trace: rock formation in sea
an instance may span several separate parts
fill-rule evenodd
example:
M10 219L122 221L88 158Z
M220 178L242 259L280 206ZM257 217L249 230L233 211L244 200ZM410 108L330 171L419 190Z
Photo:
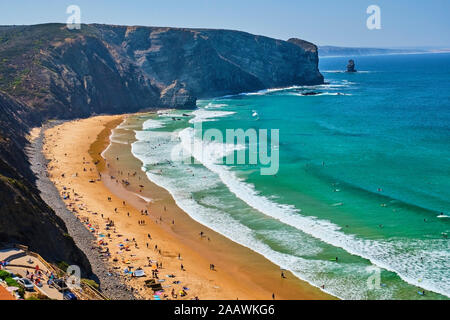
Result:
M68 30L64 24L44 24L31 26L0 26L0 241L22 243L51 261L64 261L80 265L87 274L92 271L84 255L75 245L63 223L40 197L24 149L28 145L25 136L30 128L40 125L48 119L70 119L102 113L123 113L155 108L195 108L197 98L211 97L293 85L313 85L323 83L323 78L318 69L317 47L313 44L299 39L279 40L238 31L176 28L116 26L110 25L82 25L80 30Z
M347 67L347 72L354 73L352 72L357 72L357 70L355 68L355 64L354 60L350 59L352 60L349 60Z

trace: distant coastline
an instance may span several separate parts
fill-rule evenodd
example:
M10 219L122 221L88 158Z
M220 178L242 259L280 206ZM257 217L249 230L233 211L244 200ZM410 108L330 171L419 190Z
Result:
M392 55L398 55L421 54L446 53L450 53L450 48L432 49L401 49L379 48L350 47L324 46L318 46L318 52L319 58L339 57L354 56L369 56Z

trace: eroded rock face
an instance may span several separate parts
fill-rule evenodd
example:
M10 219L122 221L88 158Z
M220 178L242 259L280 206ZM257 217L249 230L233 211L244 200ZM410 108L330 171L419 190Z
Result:
M82 25L81 30L67 30L64 24L46 24L44 25L0 28L0 39L4 39L0 49L0 58L7 59L0 67L6 76L0 80L0 90L6 91L24 103L40 110L40 114L47 118L51 117L68 118L75 116L87 116L93 113L108 113L131 112L147 108L164 107L182 108L195 107L195 99L259 90L264 88L324 83L318 68L317 46L297 38L284 41L237 31L221 30L115 26L107 25Z
M259 90L264 88L306 84L318 84L323 82L323 78L317 67L317 47L313 50L293 43L237 31L223 30L193 29L146 27L129 27L96 25L102 39L115 48L118 54L135 63L146 76L151 79L154 85L164 92L164 98L162 102L173 101L167 94L176 94L177 91L165 90L175 82L184 88L182 95L187 93L196 98L210 97ZM180 100L183 104L186 99Z
M48 261L56 263L63 261L80 266L84 277L90 277L92 273L90 265L85 255L78 249L70 236L62 220L52 211L40 197L39 192L33 184L34 179L24 152L26 141L25 136L28 131L29 126L33 121L32 117L27 111L27 107L16 102L10 97L0 92L0 243L14 243L26 245L33 251L37 252Z
M353 73L351 72L357 72L357 70L355 68L355 64L354 60L349 60L347 67L347 72Z

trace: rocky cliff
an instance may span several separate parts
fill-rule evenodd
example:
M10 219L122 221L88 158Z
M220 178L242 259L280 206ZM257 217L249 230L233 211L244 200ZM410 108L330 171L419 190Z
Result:
M82 25L81 30L68 30L63 24L46 24L44 25L0 28L0 90L6 91L30 107L39 109L39 114L45 117L61 117L86 116L93 113L134 111L144 108L161 107L194 107L196 98L210 97L282 86L323 83L323 78L318 69L317 47L309 43L298 39L289 42L237 31L221 30L112 26L108 25Z
M0 92L0 242L7 244L17 243L26 245L33 251L38 252L50 262L58 263L62 261L79 265L83 271L83 275L87 277L91 276L91 268L86 257L76 246L73 240L68 234L64 224L39 196L39 192L33 184L34 178L23 150L27 142L25 138L31 121L27 106L18 103L6 94Z
M68 30L64 24L45 24L32 26L0 26L0 241L17 242L27 245L52 261L63 260L84 266L86 271L91 272L85 257L66 234L65 226L49 207L42 201L34 184L34 178L23 150L26 144L25 135L31 127L40 125L47 119L70 119L100 113L123 113L159 107L182 108L195 108L196 99L258 90L271 87L322 84L324 79L318 70L317 46L298 39L292 39L288 42L237 31L219 30L99 25L82 25L81 30Z

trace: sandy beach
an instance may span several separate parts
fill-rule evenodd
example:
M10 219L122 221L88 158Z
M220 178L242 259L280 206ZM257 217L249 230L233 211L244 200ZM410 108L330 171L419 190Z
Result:
M272 299L272 294L277 299L332 299L334 298L285 271L282 279L280 268L259 254L234 242L196 222L178 207L168 192L149 181L141 169L141 163L132 156L130 144L110 144L109 138L112 129L118 126L128 116L99 116L91 118L64 123L45 131L44 154L49 161L47 169L51 180L55 185L68 208L91 232L102 250L98 253L111 272L123 274L123 282L137 290L139 297L146 299L154 299L153 291L144 286L144 281L152 278L152 272L157 271L157 280L164 290L160 299L241 299ZM139 267L146 273L145 277L137 278L123 273L125 268L134 271Z

